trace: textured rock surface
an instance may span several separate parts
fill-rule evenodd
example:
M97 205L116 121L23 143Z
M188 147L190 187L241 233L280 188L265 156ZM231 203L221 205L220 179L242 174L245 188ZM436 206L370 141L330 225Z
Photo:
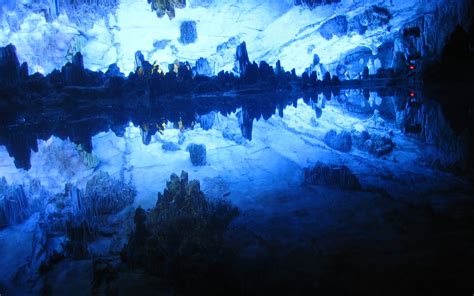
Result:
M206 151L206 146L203 144L196 144L192 143L188 145L186 149L189 153L191 162L194 166L202 166L206 164L207 163L206 156L207 152Z
M200 183L196 180L188 181L188 174L183 171L180 177L174 174L170 177L163 194L159 193L156 207L147 212L140 208L135 211L135 230L130 237L128 245L124 248L122 257L130 266L141 266L153 274L160 275L172 280L180 282L185 280L188 285L199 286L199 282L211 274L211 268L221 263L220 252L222 248L223 235L231 221L238 215L238 210L225 202L209 203L200 189Z
M96 175L89 181L87 183L82 204L85 207L86 211L90 211L95 215L107 215L116 213L132 203L136 195L136 191L133 185L124 183L124 182L111 178L108 173L101 172Z
M352 140L351 135L350 133L346 131L342 131L338 134L335 130L330 130L325 136L324 138L324 142L330 147L336 150L343 152L348 152L351 150L352 144Z
M320 32L321 36L327 40L329 40L333 38L333 36L341 37L347 34L348 28L348 22L346 17L344 16L338 16L334 18L329 20L323 24L320 28Z
M195 43L196 42L198 37L196 23L195 21L185 21L181 23L180 28L180 36L179 40L182 44L186 45L188 44Z
M217 113L213 111L207 114L199 116L197 119L197 120L202 128L205 130L210 130L213 126L216 119Z
M195 68L194 69L196 74L206 76L212 76L214 75L214 71L210 65L209 61L207 59L203 58L199 58L196 62Z
M319 162L312 167L304 169L304 185L317 185L332 186L341 188L347 190L360 190L361 186L357 177L351 171L347 166L342 166L326 164Z
M17 224L22 222L31 215L31 210L29 207L29 201L24 189L23 186L9 186L3 177L0 181L0 229L8 226Z

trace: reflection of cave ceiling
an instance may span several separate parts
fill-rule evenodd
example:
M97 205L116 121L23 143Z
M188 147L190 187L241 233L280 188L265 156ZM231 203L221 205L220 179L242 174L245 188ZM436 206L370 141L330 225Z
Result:
M470 9L468 0L432 1L381 1L371 0L359 1L301 0L291 1L269 0L265 1L245 0L237 1L187 0L125 0L69 1L61 0L20 2L9 0L2 4L0 28L0 46L12 43L17 47L20 60L29 62L30 72L38 71L47 73L62 65L77 51L83 52L86 67L105 71L110 64L115 63L126 73L133 70L135 52L140 49L147 60L155 61L165 67L176 59L194 62L201 57L208 58L213 74L223 70L231 71L233 67L235 48L242 41L248 42L250 60L265 60L272 64L279 60L285 65L290 65L300 73L312 62L315 54L325 66L321 70L349 72L349 76L357 75L365 65L374 73L381 67L388 68L401 65L411 56L433 57L438 55L446 38L458 24L468 27Z

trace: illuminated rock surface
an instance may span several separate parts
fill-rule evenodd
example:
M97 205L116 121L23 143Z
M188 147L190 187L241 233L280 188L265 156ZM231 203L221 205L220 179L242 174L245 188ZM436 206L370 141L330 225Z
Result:
M469 1L328 1L191 0L187 1L58 1L5 2L0 11L0 250L0 295L265 295L469 295L472 291L474 192L472 140L474 136L473 97L474 38Z

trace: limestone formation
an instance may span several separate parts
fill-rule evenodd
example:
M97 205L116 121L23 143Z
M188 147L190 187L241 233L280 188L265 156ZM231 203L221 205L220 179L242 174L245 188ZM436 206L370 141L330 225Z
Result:
M336 165L326 164L318 162L312 167L304 169L304 185L322 185L327 186L338 187L347 190L360 190L361 186L357 177L347 166L341 165L343 166Z

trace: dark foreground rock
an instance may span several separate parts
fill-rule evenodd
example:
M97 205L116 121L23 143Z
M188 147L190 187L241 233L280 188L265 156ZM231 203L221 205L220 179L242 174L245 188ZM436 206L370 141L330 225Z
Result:
M304 169L304 185L320 185L337 187L348 190L360 190L361 186L358 179L356 175L352 173L350 169L346 166L342 165L342 166L326 164L319 162L313 167Z
M156 207L147 212L141 208L137 209L135 215L135 229L122 253L122 258L128 265L142 267L150 273L175 281L182 282L195 287L207 281L213 269L222 264L223 235L231 221L238 215L238 209L225 202L211 202L206 199L197 180L188 181L188 175L184 170L179 178L176 174L171 175L163 194L159 193Z

